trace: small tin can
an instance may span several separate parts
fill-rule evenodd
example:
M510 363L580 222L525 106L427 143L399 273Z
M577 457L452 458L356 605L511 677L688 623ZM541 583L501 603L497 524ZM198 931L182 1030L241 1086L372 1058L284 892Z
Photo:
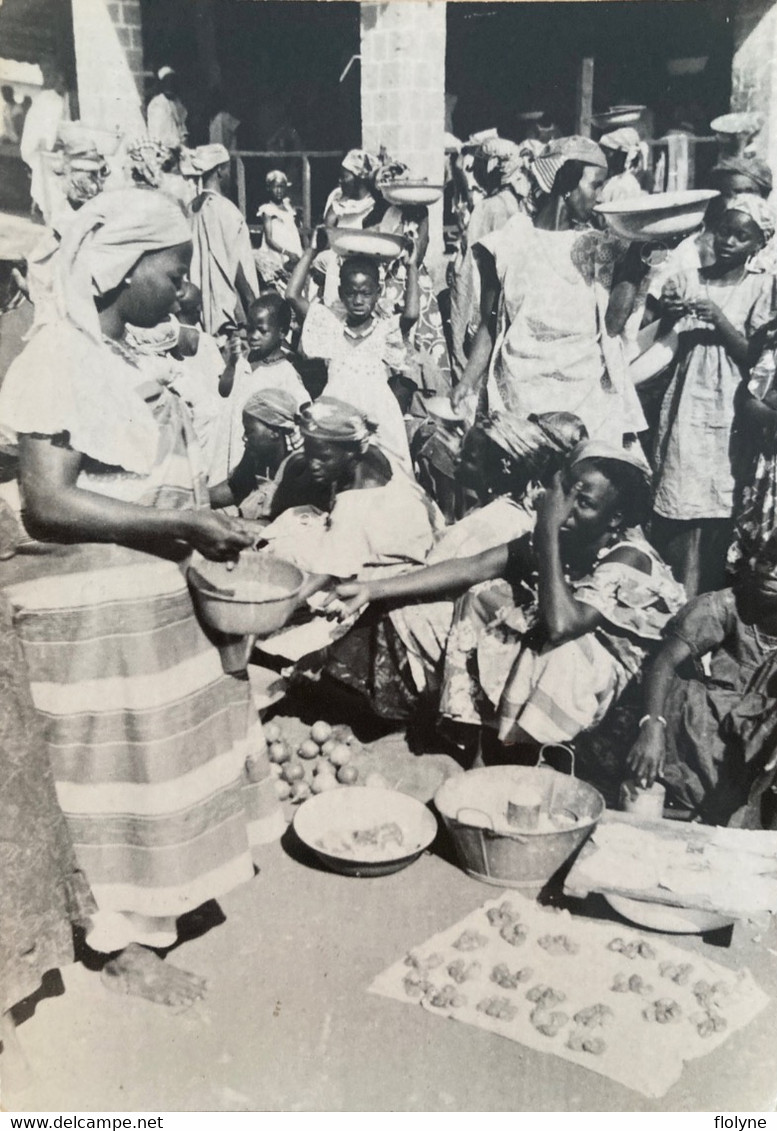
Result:
M622 811L634 813L650 819L662 819L665 800L665 787L657 781L649 788L643 788L633 781L626 781L622 783L620 794L620 806Z
M542 802L542 794L537 790L525 786L511 790L507 805L507 820L509 825L517 830L531 831L536 830L539 824Z

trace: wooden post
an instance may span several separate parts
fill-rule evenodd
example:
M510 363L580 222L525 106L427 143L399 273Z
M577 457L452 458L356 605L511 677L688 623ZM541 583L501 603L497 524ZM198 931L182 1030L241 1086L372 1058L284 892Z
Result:
M668 152L667 173L667 191L682 191L689 187L690 177L690 151L689 136L682 133L667 135Z
M312 227L311 181L311 174L309 156L305 153L302 154L302 186L303 220L304 226L309 229Z
M243 216L247 218L247 203L246 186L245 165L242 156L235 155L238 202L238 206Z
M580 61L580 65L578 73L576 97L576 128L579 135L590 137L593 111L594 85L594 57L583 57Z

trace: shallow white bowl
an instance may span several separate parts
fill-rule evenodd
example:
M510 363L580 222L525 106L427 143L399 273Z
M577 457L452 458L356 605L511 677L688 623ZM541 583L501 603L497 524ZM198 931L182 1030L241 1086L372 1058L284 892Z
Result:
M607 111L592 115L592 122L598 128L605 131L625 125L632 124L639 120L646 107L645 105L629 104L612 107Z
M675 907L663 904L633 899L617 895L604 893L606 900L617 913L629 921L652 930L666 933L691 934L701 934L731 926L733 920L720 914L699 909Z
M345 257L350 255L361 254L384 260L392 260L401 255L406 246L403 236L371 230L344 228L329 228L328 233L330 247L338 256Z
M315 796L304 802L295 813L293 827L298 837L328 867L343 874L360 877L380 876L398 871L409 865L432 843L437 833L437 822L425 804L406 794L395 790L354 786L345 786ZM395 847L394 854L379 860L360 860L349 854L337 854L323 850L318 843L323 836L343 830L367 829L386 822L396 822L407 836L405 844Z
M380 191L386 201L394 205L421 206L431 205L441 199L443 192L443 185L433 185L423 182L396 181L380 185Z
M648 195L596 205L595 211L603 216L609 228L624 239L633 240L647 240L675 237L692 231L702 223L708 203L719 194L713 190L687 190Z

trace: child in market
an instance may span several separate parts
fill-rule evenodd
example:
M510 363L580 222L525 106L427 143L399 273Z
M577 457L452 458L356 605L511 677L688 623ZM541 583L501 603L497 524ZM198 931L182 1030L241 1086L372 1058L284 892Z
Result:
M326 394L352 405L378 424L377 439L380 446L411 475L412 467L402 410L388 383L392 371L403 371L406 366L409 332L418 319L420 306L416 245L409 255L403 311L385 318L377 309L381 293L380 273L377 260L364 255L353 255L344 260L340 269L339 302L332 310L319 301L310 302L304 297L307 278L315 255L323 246L326 231L319 227L312 246L306 249L290 278L286 295L302 325L301 349L305 356L326 359L328 373Z
M292 396L297 408L311 400L295 367L288 358L284 345L291 323L291 307L278 293L268 292L254 301L247 312L247 356L243 354L239 339L234 339L230 357L217 388L221 396L228 399L222 418L217 445L217 457L211 467L211 480L218 483L223 480L241 459L243 452L243 407L252 394L269 389L282 391Z
M679 348L674 373L662 400L655 455L654 539L690 596L725 585L726 550L731 537L738 441L734 428L735 407L743 392L765 328L775 314L775 276L747 268L749 263L775 231L772 211L762 198L747 193L730 201L716 228L713 243L715 259L710 266L678 271L665 282L660 302L661 320L679 334Z

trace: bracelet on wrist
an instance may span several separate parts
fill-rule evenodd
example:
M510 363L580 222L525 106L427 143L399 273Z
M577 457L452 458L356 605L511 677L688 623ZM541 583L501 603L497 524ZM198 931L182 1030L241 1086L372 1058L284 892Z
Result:
M653 720L661 724L665 729L667 726L667 721L665 717L661 715L655 715L650 713L643 716L638 723L638 728L641 728L647 721Z

